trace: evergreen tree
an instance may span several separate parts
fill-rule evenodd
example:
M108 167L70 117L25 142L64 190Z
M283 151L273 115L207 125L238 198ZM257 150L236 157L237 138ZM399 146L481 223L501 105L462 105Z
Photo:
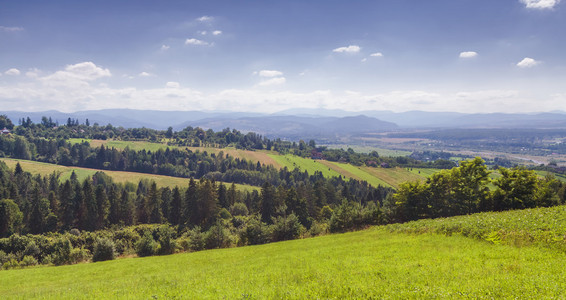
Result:
M97 214L96 229L100 229L104 228L107 224L108 220L108 216L110 212L110 202L106 193L105 187L101 184L98 184L96 188L95 193L97 208Z
M200 215L198 208L197 203L198 192L196 183L192 177L191 177L189 181L189 186L185 194L185 199L184 214L183 214L185 222L189 225L196 225L200 224L201 220Z
M153 182L149 190L146 201L148 209L150 213L150 217L149 222L159 224L162 222L163 217L161 209L161 198L158 192L155 181Z
M173 225L177 225L181 224L182 210L182 199L179 188L177 186L173 189L173 193L171 201L169 208L169 215L168 219L171 224Z
M275 189L269 182L265 182L262 186L261 193L261 221L268 224L272 224L272 218L275 214Z

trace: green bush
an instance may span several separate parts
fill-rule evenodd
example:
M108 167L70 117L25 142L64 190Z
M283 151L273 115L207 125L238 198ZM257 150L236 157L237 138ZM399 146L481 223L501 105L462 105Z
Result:
M196 226L196 227L186 233L182 239L181 238L182 245L181 245L185 251L199 251L204 249L205 243L205 234L201 232L201 231L200 227Z
M66 264L71 262L70 257L72 246L70 242L67 238L61 237L56 240L53 244L52 248L51 261L56 265L61 265Z
M260 218L256 215L250 217L247 224L246 228L240 232L240 239L244 244L253 245L263 244L268 243L271 235L271 228L260 220Z
M163 225L158 228L157 234L159 245L159 254L162 255L173 254L177 248L177 244L175 240L175 231L168 225Z
M33 256L27 255L26 254L20 263L20 266L23 267L34 266L38 264L37 258L36 260Z
M160 249L159 243L156 242L153 237L149 231L146 231L141 239L137 242L135 247L136 249L136 254L140 257L150 256L155 255L159 252L159 247Z
M295 214L291 214L285 217L280 217L274 218L274 222L272 228L272 241L281 241L294 239L299 238L301 234L304 229Z
M116 256L115 251L115 245L113 241L109 239L103 238L104 239L99 239L95 242L93 250L93 262L111 260L115 259Z
M71 250L70 257L70 263L74 264L77 263L90 260L92 257L89 250L84 248L75 248Z

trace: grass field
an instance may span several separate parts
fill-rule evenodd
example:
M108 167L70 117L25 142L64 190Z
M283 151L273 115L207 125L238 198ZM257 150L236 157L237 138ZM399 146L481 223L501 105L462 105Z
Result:
M4 158L0 158L0 160L4 161L10 168L14 168L17 163L19 162L23 170L35 174L48 175L56 172L60 174L60 180L63 181L69 179L73 171L74 171L80 181L102 170L74 167L69 167L39 162L13 159ZM189 179L176 177L130 172L113 171L103 170L103 172L113 178L114 182L121 183L132 182L137 184L141 179L146 179L155 181L158 187L176 187L174 186L184 187L188 186ZM248 191L259 190L259 187L246 185L236 184L236 189L243 191Z
M374 186L380 185L392 187L398 187L400 183L411 180L421 180L438 171L438 169L432 169L416 168L409 170L401 168L374 168L363 166L359 167L347 164L333 162L321 160L314 160L291 155L281 155L272 151L253 151L230 148L196 147L182 147L194 151L204 151L217 154L221 151L225 154L237 158L249 160L267 165L272 165L277 168L287 167L290 171L298 167L301 171L308 171L310 175L317 171L322 172L323 176L327 177L340 176L359 180L363 180ZM161 149L166 149L167 145L156 143L131 141L97 140L87 140L94 146L99 146L103 144L108 147L113 147L119 149L124 149L127 145L130 149L139 150L144 149L154 151ZM70 139L74 142L81 142L81 139ZM401 153L397 150L397 154Z
M414 235L388 232L382 228L373 228L364 231L262 245L144 258L130 258L113 261L56 267L45 267L0 271L0 293L3 299L200 299L429 299L560 298L566 294L566 254L554 250L534 247L518 247L492 244L460 236Z
M415 233L421 234L426 233L433 233L447 235L461 235L494 243L500 243L518 246L535 245L557 249L566 254L566 205L547 208L540 208L500 212L489 212L449 218L443 218L415 221L402 224L394 224L386 227L392 232Z

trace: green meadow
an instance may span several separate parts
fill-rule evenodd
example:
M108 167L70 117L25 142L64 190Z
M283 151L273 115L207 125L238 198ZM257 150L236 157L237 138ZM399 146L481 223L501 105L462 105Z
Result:
M536 247L518 247L475 240L458 235L420 234L391 233L382 226L363 231L254 246L187 253L156 257L119 259L112 261L55 267L41 267L0 271L0 293L3 299L269 299L438 299L559 298L566 294L566 254L555 250Z
M189 179L185 178L175 177L160 175L131 172L114 171L93 169L76 167L69 167L58 165L39 162L5 158L0 158L0 160L6 163L8 167L13 168L19 163L24 171L30 172L32 174L48 175L54 172L60 174L59 180L64 181L69 179L73 171L74 171L80 181L95 174L96 172L101 171L110 176L116 183L124 183L129 182L136 183L142 180L152 180L156 182L157 187L168 187L172 188L176 186L183 187L188 186ZM252 186L248 185L236 184L236 189L243 191L248 191L259 190L259 187ZM232 183L224 183L228 185Z

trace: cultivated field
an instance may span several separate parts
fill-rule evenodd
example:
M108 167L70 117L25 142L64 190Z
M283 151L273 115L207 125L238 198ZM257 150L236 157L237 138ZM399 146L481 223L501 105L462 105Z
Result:
M54 172L59 173L62 181L69 179L73 171L81 181L99 171L102 171L113 178L114 182L119 183L124 183L129 182L136 183L144 179L155 181L158 187L176 187L174 186L184 187L188 186L189 179L183 178L159 175L138 173L134 172L128 172L101 170L76 167L69 167L39 162L4 158L0 158L0 160L4 161L10 168L14 168L17 163L19 162L23 170L33 174L48 175ZM248 191L259 190L259 187L252 186L248 185L236 184L236 189L243 191ZM228 185L232 183L224 183Z

